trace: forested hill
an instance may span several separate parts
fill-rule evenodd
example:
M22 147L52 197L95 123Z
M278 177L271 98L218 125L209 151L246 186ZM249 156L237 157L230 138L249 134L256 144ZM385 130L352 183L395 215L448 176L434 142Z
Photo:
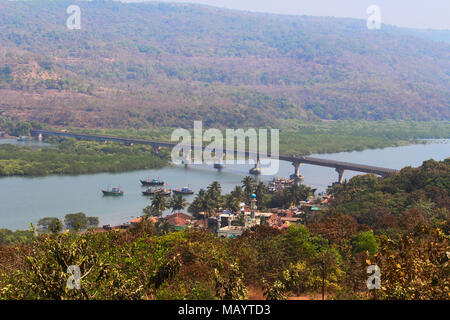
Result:
M207 126L255 126L276 125L279 119L411 119L415 120L450 119L450 44L426 39L412 31L383 25L381 30L368 30L364 20L257 14L193 5L149 3L133 4L105 1L0 1L0 114L42 121L53 124L98 127L141 127L150 125L192 125L192 119L203 119ZM73 3L81 7L81 30L68 30L66 8Z

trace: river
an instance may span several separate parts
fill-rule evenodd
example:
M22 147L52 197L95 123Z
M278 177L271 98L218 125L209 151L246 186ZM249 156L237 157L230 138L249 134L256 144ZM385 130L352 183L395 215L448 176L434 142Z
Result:
M83 212L87 215L100 217L100 225L107 224L116 225L127 221L140 215L144 207L150 204L150 198L143 196L139 179L149 177L155 178L159 177L167 183L169 188L177 188L189 185L196 192L216 180L220 182L223 192L229 192L246 176L251 165L230 165L221 172L214 170L212 166L194 165L187 168L179 166L114 174L108 173L71 176L70 175L38 177L0 177L0 228L16 229L28 229L31 223L36 224L39 219L45 217L58 217L63 220L65 214L70 213ZM417 167L426 159L442 160L450 156L450 140L439 140L428 143L381 149L329 154L311 155L316 157L398 169L407 166ZM308 165L301 165L301 172L305 178L304 183L321 191L337 179L337 173L331 168ZM101 191L108 186L120 185L124 191L124 197L103 197ZM277 177L287 177L293 173L293 166L286 162L280 162L280 168ZM343 177L347 179L359 173L347 171ZM47 146L34 142L26 142L27 144L38 147ZM0 140L0 143L21 143L11 140ZM272 180L272 176L260 176L263 181ZM194 196L188 196L186 201L191 202Z

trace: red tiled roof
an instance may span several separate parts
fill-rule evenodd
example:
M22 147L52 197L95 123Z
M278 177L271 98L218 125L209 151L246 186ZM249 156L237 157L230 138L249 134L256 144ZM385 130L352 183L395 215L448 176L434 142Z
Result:
M142 216L135 219L128 221L131 223L140 223L142 221L143 217ZM153 223L157 222L160 219L157 217L149 217L148 220Z
M142 217L139 217L135 219L128 221L131 223L140 223L142 221Z
M184 226L190 223L193 218L192 216L186 214L181 212L177 212L177 213L164 217L164 218L170 225L177 226Z
M192 216L181 212L178 212L170 215L168 215L163 218L168 219L172 218L177 217L185 219L193 219L193 217Z

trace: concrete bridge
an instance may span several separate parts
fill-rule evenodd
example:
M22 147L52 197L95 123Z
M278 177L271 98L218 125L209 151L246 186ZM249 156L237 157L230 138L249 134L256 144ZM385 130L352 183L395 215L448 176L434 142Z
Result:
M279 160L291 162L295 169L292 176L301 179L300 169L301 163L320 166L334 168L338 174L338 182L342 183L343 179L343 175L346 170L375 174L381 176L387 176L398 172L398 170L380 167L330 160L306 156L286 155L279 155ZM122 143L129 145L139 144L152 146L155 152L158 153L162 147L172 148L179 144L174 142L164 142L139 139L115 137L111 136L74 133L40 130L31 130L31 135L41 140L43 136L54 136L99 141L103 142L108 141ZM230 153L255 159L257 163L255 167L258 167L259 158L259 154L249 152L235 149L236 150L228 150ZM227 154L227 149L222 151ZM271 157L269 153L267 157Z

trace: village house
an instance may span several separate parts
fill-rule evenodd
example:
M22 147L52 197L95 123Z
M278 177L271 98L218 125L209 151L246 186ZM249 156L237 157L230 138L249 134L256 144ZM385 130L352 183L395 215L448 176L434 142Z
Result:
M178 212L173 214L165 216L160 219L161 221L166 222L177 230L182 230L186 228L192 227L194 223L194 219L193 216L180 212Z

